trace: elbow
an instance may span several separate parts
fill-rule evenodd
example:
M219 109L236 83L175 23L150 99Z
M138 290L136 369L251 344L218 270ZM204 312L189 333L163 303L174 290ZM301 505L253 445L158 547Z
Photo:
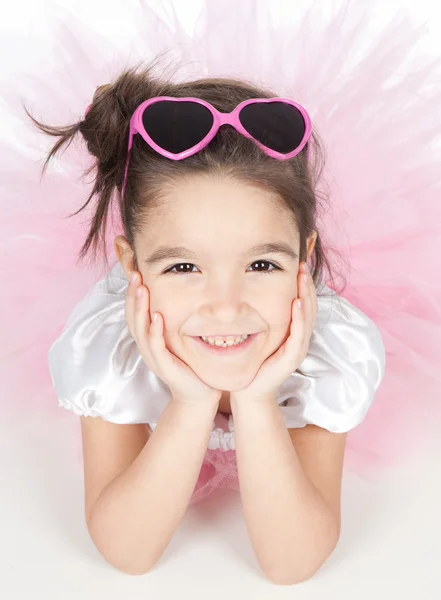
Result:
M108 564L117 570L123 573L136 576L145 575L151 571L159 560L160 556L154 559L145 555L148 553L133 552L133 548L125 547L124 541L112 534L105 528L101 527L97 527L97 523L88 523L88 528L89 534L95 546L101 555Z
M298 584L306 581L312 578L319 570L333 552L337 545L338 544L339 536L335 537L332 541L320 555L306 567L304 566L300 569L298 565L276 565L271 569L265 569L264 573L268 580L275 585L289 586Z
M303 574L295 573L291 570L287 571L281 571L280 569L276 571L266 572L265 574L268 580L272 583L276 585L285 586L290 586L298 584L306 581L312 578L312 577L319 569L321 565L308 572Z
M117 564L106 559L109 564L117 570L125 574L136 576L145 575L151 571L151 568L145 568L138 566L140 565L135 565Z
M152 571L158 560L148 560L146 556L135 556L124 552L122 548L116 550L112 548L110 543L107 543L103 540L98 540L92 537L94 544L101 555L108 564L118 571L125 574L136 576L145 575Z

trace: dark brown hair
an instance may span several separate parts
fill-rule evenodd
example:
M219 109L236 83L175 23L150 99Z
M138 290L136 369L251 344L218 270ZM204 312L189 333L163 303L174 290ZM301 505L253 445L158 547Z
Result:
M149 98L161 95L176 97L190 96L204 99L223 112L230 112L242 101L253 97L270 98L278 94L249 82L228 78L204 78L181 83L174 83L164 76L153 76L158 57L145 66L141 63L133 68L127 68L110 83L97 88L89 112L79 122L66 126L50 126L37 121L25 110L35 125L44 133L59 138L48 153L43 166L43 175L49 162L63 147L67 148L78 132L84 138L89 152L95 159L85 175L95 172L94 185L86 202L73 216L85 209L94 198L95 204L88 233L77 259L84 260L91 251L95 262L100 247L107 264L106 243L106 231L108 218L116 201L124 235L135 250L134 241L151 214L161 202L161 195L167 187L184 178L199 174L217 174L265 189L274 199L275 208L288 208L298 229L300 238L300 261L306 260L307 253L306 240L311 231L317 231L317 240L308 264L316 286L328 275L332 286L336 290L333 268L326 254L322 235L318 228L318 219L327 197L316 190L324 169L324 150L313 125L308 162L304 150L291 160L279 161L266 156L252 141L243 137L230 126L223 126L207 147L198 153L181 161L173 161L161 156L148 146L139 135L134 136L124 200L121 196L126 159L130 118L139 104Z

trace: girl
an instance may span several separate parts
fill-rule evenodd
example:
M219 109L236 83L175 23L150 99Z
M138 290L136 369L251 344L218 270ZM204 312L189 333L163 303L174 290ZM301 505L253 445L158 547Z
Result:
M222 486L239 489L246 523L258 563L266 576L276 584L292 584L310 578L331 554L339 539L341 478L347 432L362 423L383 377L386 357L378 328L367 316L324 284L325 272L334 280L317 222L318 200L316 191L322 150L306 109L294 101L247 82L218 78L178 84L155 78L148 68L126 70L110 84L99 87L82 121L69 128L52 128L33 120L42 131L59 137L45 163L80 132L95 160L96 180L84 209L95 195L98 201L80 257L96 251L105 231L113 197L117 198L123 232L113 240L118 261L73 310L60 337L51 346L48 363L60 405L80 415L84 462L86 523L93 541L108 563L128 574L148 573L162 555L190 503L198 502Z

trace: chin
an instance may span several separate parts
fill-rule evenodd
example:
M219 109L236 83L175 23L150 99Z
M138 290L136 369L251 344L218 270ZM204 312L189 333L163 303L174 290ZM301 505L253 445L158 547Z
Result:
M235 374L214 372L210 371L202 372L200 370L193 369L200 379L207 385L215 389L230 392L235 392L247 387L252 382L256 375L257 369L251 371L243 372Z

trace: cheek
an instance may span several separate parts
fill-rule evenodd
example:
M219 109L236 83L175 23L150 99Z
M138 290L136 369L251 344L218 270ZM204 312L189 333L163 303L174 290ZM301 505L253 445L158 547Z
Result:
M269 313L271 314L271 318L269 322L272 322L281 325L285 323L290 319L291 313L291 307L293 300L296 296L296 285L290 285L289 287L281 286L277 289L273 289L270 295L267 296L265 300L265 304Z
M271 328L271 336L277 341L283 341L289 333L290 328L291 324L291 306L289 301L284 303L280 303L277 308L277 312L274 312L270 321L269 321Z
M271 335L275 340L283 341L288 336L291 325L292 315L292 304L296 294L296 290L281 290L279 294L272 297L271 305L268 305L267 322L270 326L271 330Z
M164 334L167 339L170 339L178 333L181 328L184 321L188 314L182 304L183 303L178 302L173 295L169 293L165 294L151 293L151 314L157 310L163 316L165 328Z

